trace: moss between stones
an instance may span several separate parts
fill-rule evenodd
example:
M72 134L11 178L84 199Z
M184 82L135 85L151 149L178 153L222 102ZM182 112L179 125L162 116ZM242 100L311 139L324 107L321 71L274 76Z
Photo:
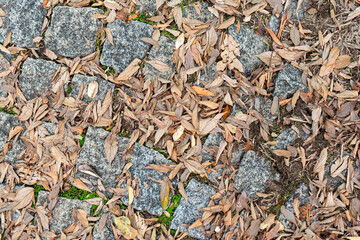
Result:
M83 146L84 145L85 137L86 137L85 133L83 133L81 134L82 138L79 142L80 146Z
M9 109L6 107L2 108L0 108L0 110L10 114L17 114L17 112L13 110L15 108L12 107Z
M147 19L150 17L148 13L144 12L143 13L139 13L133 20L138 21L151 25L155 25L156 23ZM130 14L132 15L135 13Z

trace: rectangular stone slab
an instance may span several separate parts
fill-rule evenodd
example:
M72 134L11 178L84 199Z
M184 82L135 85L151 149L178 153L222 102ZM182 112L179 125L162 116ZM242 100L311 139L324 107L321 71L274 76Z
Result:
M21 47L30 48L37 46L32 40L36 37L41 36L41 31L43 22L47 11L43 7L43 0L0 0L0 8L4 10L7 15L3 19L3 26L0 30L0 41L2 44L10 31L12 35L11 38L11 43L15 43L17 47Z

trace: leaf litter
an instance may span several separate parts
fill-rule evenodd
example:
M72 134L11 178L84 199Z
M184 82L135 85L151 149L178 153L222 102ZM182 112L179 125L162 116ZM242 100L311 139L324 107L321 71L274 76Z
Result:
M100 49L85 57L72 59L60 58L48 49L31 51L13 46L7 41L0 46L2 52L18 55L8 69L0 74L5 79L7 96L0 99L0 107L17 111L20 124L9 131L8 142L3 150L5 154L20 137L27 147L22 154L24 160L11 165L0 156L0 179L6 184L0 187L1 234L6 238L40 238L49 227L49 213L42 206L34 208L34 189L25 185L16 190L16 184L41 185L53 195L50 204L56 205L58 189L67 189L74 183L79 189L90 190L82 179L74 179L74 169L81 147L79 143L88 126L104 127L111 131L104 145L107 160L112 163L118 148L116 135L126 129L130 137L127 153L131 153L133 144L137 142L166 151L174 164L167 166L149 166L158 171L169 172L169 179L162 180L160 198L164 211L170 203L171 179L179 178L178 191L188 201L184 186L192 175L198 179L207 178L210 171L230 166L233 170L229 176L224 170L218 185L210 183L217 191L208 207L201 209L204 214L189 227L200 227L210 224L209 236L218 240L224 235L226 239L284 238L319 239L358 239L360 210L359 191L360 184L359 161L360 154L359 79L359 5L359 1L336 1L312 3L298 1L297 11L303 4L310 4L306 16L298 22L292 20L289 1L272 0L248 1L209 1L214 18L207 22L184 18L180 1L156 1L157 12L151 19L156 23L151 27L162 32L167 31L176 37L172 59L177 67L169 79L149 78L141 72L143 60L136 59L121 73L106 72L99 64ZM127 170L132 165L126 164L120 182L129 181L127 189L118 188L119 195L115 195L105 204L114 216L113 235L128 239L154 239L158 236L179 239L186 237L187 233L171 233L167 226L147 214L134 211L131 204L139 189ZM237 169L229 163L233 149L239 148L259 151L271 160L283 176L284 183L281 189L258 193L258 200L248 198L245 192L239 193L233 188ZM40 54L67 67L60 69L53 79L52 92L27 101L16 83L18 70L25 59ZM234 23L240 31L241 23L254 24L257 34L267 36L271 50L257 55L263 63L251 76L244 76L242 63L238 59L241 55L239 45L225 29ZM97 75L116 84L118 93L116 98L110 90L102 101L82 102L84 94L94 99L99 87L95 81L74 98L64 93L65 85L76 72ZM287 62L302 71L310 92L297 91L290 99L279 99L272 95L274 76ZM118 19L127 20L133 19L139 14L133 1L106 0L102 1L72 0L64 3L76 7L103 7L107 12L95 15L106 24ZM285 185L290 182L298 186L302 182L311 183L310 205L299 206L299 198L294 199L291 212L281 194L291 189ZM273 143L269 138L276 138L279 125L282 129L289 127L308 136L305 140L297 141L285 149L267 150ZM216 148L213 162L202 161L203 137L218 132L224 136L224 141ZM252 106L259 95L273 100L271 112L279 118L270 124ZM86 212L79 209L74 214L79 223L63 231L60 238L75 237L75 228L86 230L93 222ZM284 10L277 35L269 28L267 18L272 13L278 16ZM144 60L159 71L165 72L173 69L159 60ZM199 77L214 64L216 68L216 76L206 82ZM125 212L119 211L120 195L129 195L129 205ZM43 0L43 7L49 11L63 0ZM107 39L112 44L113 37L109 29L103 28L101 36L101 44ZM337 176L344 182L335 189L327 188L327 183ZM50 133L41 125L49 121L57 127L55 133ZM281 213L293 226L288 230L276 216ZM80 166L81 171L99 178L91 166ZM37 212L36 220L41 228L31 224L35 217L27 212ZM157 39L142 39L157 48ZM326 170L329 162L337 156L336 160L331 166L329 175ZM232 116L236 106L240 106L243 111ZM103 189L100 184L97 192L104 198ZM7 14L0 8L0 18ZM48 237L55 237L54 233L48 233ZM46 18L43 28L49 23ZM20 215L15 220L13 213ZM36 39L38 44L44 40Z

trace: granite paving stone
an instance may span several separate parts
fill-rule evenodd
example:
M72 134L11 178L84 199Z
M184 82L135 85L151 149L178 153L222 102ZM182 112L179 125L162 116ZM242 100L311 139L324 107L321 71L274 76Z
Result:
M137 6L139 10L139 12L140 12L143 13L141 12L152 14L156 11L156 1L154 0L139 0L140 4L141 5Z
M136 198L135 196L132 206L136 209L140 211L146 211L152 214L160 216L163 212L160 199L160 183L156 182L151 179L162 180L169 175L152 169L145 169L150 164L169 164L173 162L165 159L163 155L156 151L140 145L135 143L131 158L132 167L129 169L131 173L133 179L138 177L138 183L137 183L140 188L139 194ZM121 199L125 205L128 205L128 196L121 198ZM176 180L172 182L174 187L176 186L177 182ZM172 195L170 195L169 204L171 201Z
M189 5L184 7L183 14L183 18L194 19L198 20L202 22L207 22L215 18L215 17L208 9L210 6L207 2L203 1L203 2L199 3L201 2L193 3L195 4L199 7L200 11L200 16L198 13L196 10L196 9L193 4L189 4Z
M155 59L159 60L163 63L172 68L172 70L164 72L161 72L156 69L148 63L145 62L145 67L144 65L143 71L144 75L147 71L146 78L152 77L153 79L157 76L166 79L168 79L170 75L175 68L175 65L172 59L173 54L175 47L175 41L162 35L159 40L158 43L160 47L153 46L151 49L148 57L147 60L155 60Z
M302 70L299 69L289 64L287 64L284 69L283 69L279 71L274 79L275 88L273 94L273 95L278 97L280 99L278 100L285 99L292 97L295 92L299 89L306 92L308 91L308 87L302 82Z
M92 191L96 190L98 178L85 173L82 170L85 165L89 166L99 177L106 190L105 194L110 198L111 194L110 189L116 187L118 178L122 172L124 166L127 162L122 157L126 151L129 139L117 136L119 149L111 165L109 164L104 151L104 142L106 138L110 133L104 130L104 129L89 127L85 139L85 141L77 161L76 174L76 178L82 178L91 182L93 186L89 186ZM150 164L168 164L172 161L166 160L163 155L156 151L135 143L134 147L131 153L131 160L132 165L129 170L133 179L138 178L137 184L140 190L138 195L133 201L132 206L139 211L146 211L155 215L161 215L163 212L160 199L160 184L151 179L163 180L163 178L168 176L167 174L158 172L152 169L145 169ZM124 204L128 206L128 197L126 196L121 198ZM126 188L125 182L121 187Z
M280 133L276 139L276 140L278 143L270 148L270 149L274 150L277 149L286 150L288 145L289 145L295 141L297 139L298 135L296 131L290 128L287 128Z
M41 0L0 0L0 8L4 10L7 15L2 19L3 23L3 27L0 28L0 42L3 43L10 31L11 33L11 43L15 43L17 47L31 48L36 46L33 40L36 37L41 36L41 31L43 22L47 11L42 7L43 1Z
M277 115L273 115L271 112L272 100L270 99L265 100L262 96L260 97L258 97L256 101L260 104L257 107L256 105L256 109L260 111L260 113L265 119L269 124L273 124L275 119L277 119Z
M310 193L308 186L304 183L302 183L297 189L292 197L284 204L285 208L294 214L295 217L294 207L293 209L293 203L296 197L299 201L299 207L302 207L307 204L310 204L310 196L309 191ZM285 228L289 229L291 228L293 224L286 219L282 213L280 213L279 217L279 221L283 224Z
M0 73L8 70L10 66L10 62L0 53ZM1 79L0 77L0 98L2 97L6 97L8 95L6 91L3 90L3 86L6 82L6 77L2 77Z
M71 91L70 96L76 99L83 83L85 84L85 88L84 93L82 100L86 102L90 102L94 100L96 101L100 100L102 102L110 88L112 93L114 90L114 84L110 82L95 76L87 76L79 74L77 74L73 76L71 84ZM96 86L97 84L98 88L97 92L94 96L90 96L89 87Z
M49 218L49 227L50 231L55 231L56 234L59 234L71 225L76 222L72 216L72 212L74 208L76 210L80 209L84 210L89 218L90 214L92 205L84 201L76 199L70 199L63 197L59 197L57 202L54 208L51 212L52 218ZM40 191L38 195L38 199L35 206L48 206L48 200L49 192L45 191Z
M96 223L93 230L92 237L93 240L108 240L115 239L113 231L111 224L113 221L113 216L110 212L108 208L106 206L102 209L100 217L106 217L104 228L100 229L99 222L100 220L96 222Z
M41 59L27 58L23 64L18 84L20 89L27 100L29 100L41 95L41 93L46 92L50 89L51 85L51 81L53 77L60 67L60 65L56 63Z
M203 212L198 210L207 207L210 201L210 197L216 193L215 189L209 185L200 183L194 179L191 179L187 186L185 190L188 197L188 202L183 198L181 198L180 202L174 213L172 223L171 221L170 229L177 230L178 226L181 232L188 232L189 234L188 236L199 239L206 239L203 229L199 228L195 228L189 229L188 227L195 222L198 218L202 218ZM209 230L209 226L205 226L205 230Z
M85 56L95 51L96 44L97 32L101 25L101 20L91 16L97 13L103 14L102 10L94 8L79 8L63 6L56 6L53 10L51 18L51 22L45 34L45 46L58 55L72 58Z
M95 128L90 126L87 131L84 143L81 150L79 157L77 161L76 170L76 178L83 178L89 180L92 184L92 186L87 186L93 191L97 191L97 182L99 178L107 191L105 194L110 197L111 193L109 192L109 188L116 186L116 181L117 177L121 174L123 168L126 163L125 161L120 161L120 159L123 155L127 147L128 139L120 137L118 137L118 151L114 160L111 165L109 163L106 157L104 149L104 142L110 133L110 132L100 128ZM86 165L90 167L100 178L85 173L86 171L80 170Z
M113 37L114 47L107 39L104 44L103 49L100 60L100 64L114 68L117 72L121 72L136 58L143 59L150 48L150 44L140 40L142 38L152 38L153 29L147 24L142 22L136 21L132 21L128 23L124 23L122 20L118 19L111 23L107 25L110 30Z
M11 144L11 148L10 148L5 156L2 154L5 146L11 129L16 127L17 126L21 126L21 124L17 119L17 115L13 114L9 114L2 111L0 111L0 127L1 125L0 132L0 163L2 158L3 159L7 162L12 163L10 164L15 164L18 159L19 161L19 155L24 151L26 147L25 145L19 137L14 143L14 139L12 139Z
M256 192L262 192L266 189L267 185L271 181L279 181L280 175L276 171L271 165L269 161L260 156L255 152L249 149L244 155L240 163L237 175L235 179L235 188L240 192L245 191L248 197L257 198Z
M260 36L254 31L243 25L241 26L240 31L236 34L236 22L228 28L229 34L233 37L235 41L239 43L240 55L238 58L241 63L242 63L244 72L243 73L245 77L249 75L261 65L261 61L258 57L254 56L260 54L270 49L266 43L265 44L266 38Z

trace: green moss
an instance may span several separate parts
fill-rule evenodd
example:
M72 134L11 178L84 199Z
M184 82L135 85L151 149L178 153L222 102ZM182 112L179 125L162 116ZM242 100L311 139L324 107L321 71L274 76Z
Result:
M205 136L201 138L201 142L203 145L208 137L208 135Z
M138 21L151 25L155 25L156 23L152 21L148 20L148 18L150 18L149 14L145 12L141 13L140 13L132 20ZM132 16L134 14L133 12Z
M82 138L79 142L80 146L83 146L84 144L85 139L86 135L83 133L81 134Z
M178 37L176 37L172 34L171 33L166 31L162 31L162 34L166 37L171 38L169 39L174 39L174 40Z
M64 197L71 199L77 199L82 200L94 198L100 196L95 192L90 192L83 190L80 189L75 187L76 186L72 186L71 188L64 192L60 192L59 195L59 196Z
M119 134L121 137L130 138L130 134L128 134L128 132L124 129L123 128L120 134Z
M112 68L110 66L106 72L107 75L111 75L109 74L111 73L115 74L115 70Z
M13 110L15 108L11 107L10 109L6 107L2 108L0 108L0 110L6 112L10 114L16 114L18 113Z
M71 85L68 85L67 89L67 93L71 93L72 89Z
M177 192L173 197L172 197L170 206L168 207L166 211L170 214L170 217L168 217L164 214L160 217L159 217L158 221L159 223L163 223L165 226L169 227L173 218L174 213L180 202L181 197L182 198L181 194Z
M96 50L98 50L100 48L101 40L100 41L101 37L101 33L99 33L96 40Z
M169 154L166 152L158 148L154 147L152 147L152 149L158 152L163 155L163 156L167 158L168 156L169 158Z

